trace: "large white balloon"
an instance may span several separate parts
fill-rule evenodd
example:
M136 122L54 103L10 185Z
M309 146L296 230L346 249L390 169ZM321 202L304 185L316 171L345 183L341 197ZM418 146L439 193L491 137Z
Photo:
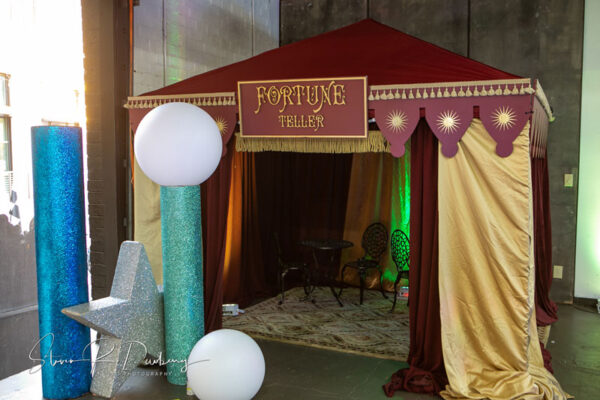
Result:
M145 174L153 181L163 186L186 186L197 185L207 180L217 167L221 157L222 149L222 141L219 129L210 115L198 107L190 104L174 102L158 106L149 112L141 121L136 132L134 144L134 150L139 165Z
M222 329L210 333L197 342L189 356L187 373L188 385L200 400L250 400L255 396L262 384L265 372L265 363L263 355L257 343L247 335L239 331L227 329Z

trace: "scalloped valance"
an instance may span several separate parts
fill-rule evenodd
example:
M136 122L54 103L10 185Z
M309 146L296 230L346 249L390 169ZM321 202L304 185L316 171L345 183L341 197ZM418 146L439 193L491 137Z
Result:
M244 138L238 141L238 151L287 151L332 153L349 152L389 151L395 158L404 155L404 145L413 132L420 118L424 117L441 144L443 154L447 157L453 157L458 150L458 144L474 117L480 118L487 131L497 144L496 153L503 158L512 154L512 144L527 122L531 120L531 152L533 157L544 157L547 138L548 120L553 118L549 104L538 81L529 79L508 79L500 80L447 82L416 84L386 85L368 86L368 108L372 112L380 132L370 134L365 139L279 138ZM234 92L176 95L144 96L130 97L124 106L130 110L131 126L134 131L145 114L153 108L169 102L185 102L201 107L214 118L222 134L224 143L230 140L238 123L239 103Z

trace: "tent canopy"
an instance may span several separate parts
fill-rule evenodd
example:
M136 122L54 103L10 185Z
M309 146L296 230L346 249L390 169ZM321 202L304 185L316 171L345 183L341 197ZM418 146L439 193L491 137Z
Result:
M243 61L210 71L145 94L150 96L237 91L237 81L313 78L348 76L368 76L368 85L424 83L460 81L475 81L520 78L515 75L497 69L446 50L370 19L366 19L354 24L304 40L268 51Z
M404 154L404 145L414 130L419 119L425 116L434 133L442 143L442 150L446 156L453 156L460 140L473 117L479 117L498 144L497 153L504 157L512 152L512 142L529 118L534 104L539 111L532 120L533 143L532 154L540 156L544 153L548 118L551 117L551 109L538 82L528 78L524 79L446 50L370 19L366 19L354 24L257 55L246 60L207 72L137 97L131 97L125 107L130 108L131 125L134 131L142 118L151 109L166 102L181 101L200 106L211 115L219 125L228 128L221 131L225 143L229 142L239 118L237 102L238 83L244 81L269 81L367 76L368 118L375 117L380 131L370 132L367 139L330 139L305 136L291 139L237 137L236 148L241 151L353 152L390 152L398 158ZM452 126L439 125L442 119L449 120ZM386 126L386 122L395 118L396 126Z

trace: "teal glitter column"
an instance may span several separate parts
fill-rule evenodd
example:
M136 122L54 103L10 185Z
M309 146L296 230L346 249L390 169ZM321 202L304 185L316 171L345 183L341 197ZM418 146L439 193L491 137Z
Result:
M165 320L166 354L168 360L182 361L187 359L193 347L204 334L204 320L202 244L201 207L200 185L195 186L175 187L161 186L161 222ZM187 377L183 362L169 362L167 366L168 382L179 385L186 385Z
M88 302L87 267L85 237L85 218L83 180L82 131L77 127L40 126L31 128L34 195L35 229L39 328L40 339L39 343L43 396L48 399L64 399L78 397L89 391L91 378L90 347L90 332L88 328L62 314L61 309Z

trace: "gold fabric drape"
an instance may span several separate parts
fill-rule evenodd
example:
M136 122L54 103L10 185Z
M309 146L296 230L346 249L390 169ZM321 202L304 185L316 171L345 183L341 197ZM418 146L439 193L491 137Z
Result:
M161 229L160 198L160 186L149 179L140 168L135 159L134 168L134 174L135 178L134 185L134 240L143 244L147 253L154 277L158 285L162 285L162 252Z
M449 384L441 394L444 399L563 399L568 398L556 380L544 367L535 324L532 204L530 172L528 123L515 141L513 153L507 159L495 155L495 143L478 119L474 119L459 145L459 150L455 157L447 158L439 153L438 197L439 203L439 282L443 356Z
M375 153L353 154L352 167L344 228L344 239L354 242L354 247L342 252L340 266L340 273L345 263L363 257L364 251L361 246L362 235L368 225L375 222L382 222L391 233L394 229L400 228L408 235L409 231L410 179L410 154L409 143L407 143L407 150L403 158L395 158L387 153ZM397 274L388 243L388 248L382 257L384 289L393 292L393 285ZM371 270L365 281L365 288L379 288L379 273L375 270ZM360 285L356 269L349 268L345 271L344 282L356 286Z

